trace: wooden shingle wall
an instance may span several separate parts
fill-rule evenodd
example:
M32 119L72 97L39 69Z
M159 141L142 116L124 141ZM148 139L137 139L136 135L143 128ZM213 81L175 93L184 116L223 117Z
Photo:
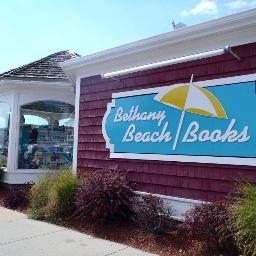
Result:
M106 109L107 103L111 102L111 97L112 93L170 85L189 81L192 73L194 74L194 81L200 81L235 76L256 73L256 43L234 47L233 50L241 57L241 61L238 61L230 54L164 67L123 76L117 81L110 79L103 79L99 76L95 76L81 79L80 116L79 131L78 154L78 168L81 172L86 169L93 169L106 168L124 170L129 170L129 179L136 182L138 190L160 194L195 199L210 201L218 200L228 193L232 192L234 188L234 182L240 179L248 179L256 181L256 168L254 167L188 163L170 162L115 159L109 159L109 152L105 147L105 141L102 135L101 129L102 119Z

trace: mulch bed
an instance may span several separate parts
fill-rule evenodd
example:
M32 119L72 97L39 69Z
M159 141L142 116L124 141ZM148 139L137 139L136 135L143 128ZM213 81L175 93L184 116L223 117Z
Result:
M204 244L198 241L185 241L185 242L181 239L181 235L179 235L174 231L167 234L161 235L155 235L147 232L142 229L131 222L123 223L113 223L96 228L89 225L81 225L81 223L74 218L69 218L64 221L64 226L91 235L101 238L127 245L132 247L163 256L216 256L217 254L205 252L204 248L205 248ZM9 188L0 186L0 206L4 206L4 199L9 192ZM26 212L27 209L18 209L19 211Z
M204 244L198 241L192 241L188 243L187 241L183 241L180 236L174 231L167 234L161 235L155 235L147 232L133 223L131 222L123 223L113 223L96 228L89 225L82 225L75 218L65 219L64 226L70 228L71 228L90 235L127 245L132 247L163 256L215 256L218 254L206 252L204 249L205 248Z
M9 193L9 189L6 187L4 187L0 186L0 206L4 206L4 202L5 196Z

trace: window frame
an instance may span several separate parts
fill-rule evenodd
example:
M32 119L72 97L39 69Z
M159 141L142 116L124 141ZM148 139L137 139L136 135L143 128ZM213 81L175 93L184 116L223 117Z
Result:
M47 168L30 169L26 168L19 168L19 151L20 145L21 127L20 123L22 107L26 105L29 105L34 103L41 102L49 101L57 103L67 104L73 107L74 109L74 110L70 115L73 113L73 117L75 122L75 107L74 101L57 98L53 99L49 98L39 98L35 100L27 102L27 101L21 102L23 103L19 105L19 112L18 110L19 121L17 127L17 135L16 142L17 140L16 155L16 171L20 172L21 171L24 173L37 173L54 172L58 170L58 168L55 169ZM71 168L72 167L74 159L74 153L73 155L74 149L74 139L73 137L72 148L72 160L70 164ZM73 134L75 131L75 127L73 127ZM63 165L64 167L66 166L64 165Z
M0 97L0 104L3 103L1 104L6 104L8 106L9 110L8 123L7 128L8 132L7 145L7 153L6 166L4 167L5 166L0 166L0 168L3 168L4 170L8 169L8 162L10 161L8 161L10 154L9 150L10 138L10 134L11 118L11 106L10 102L6 102L9 101L5 98L7 97Z

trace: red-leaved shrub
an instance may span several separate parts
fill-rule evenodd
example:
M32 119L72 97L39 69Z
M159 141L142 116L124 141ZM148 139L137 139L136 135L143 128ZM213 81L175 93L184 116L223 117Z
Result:
M10 191L9 191L4 199L4 206L11 209L16 209L20 208L22 209L27 207L29 203L29 198L28 193L31 186L30 184L25 184L23 185L10 188Z
M187 212L185 216L185 221L181 224L180 224L178 229L185 239L189 238L199 240L205 242L207 246L208 250L213 250L221 253L225 255L238 255L238 251L228 226L229 215L228 214L226 203L219 202L217 203L204 203L200 205L194 207Z
M134 194L132 189L130 187L125 174L119 171L107 170L98 170L96 171L92 171L85 173L83 181L79 187L76 194L76 217L82 221L89 222L94 225L102 225L109 221L116 220L125 219L129 219L132 214L132 207Z
M169 231L174 227L176 223L172 217L173 212L164 202L161 198L151 195L144 195L138 197L136 201L134 201L134 210L135 214L134 221L142 228L149 232L156 234L160 234L165 233Z

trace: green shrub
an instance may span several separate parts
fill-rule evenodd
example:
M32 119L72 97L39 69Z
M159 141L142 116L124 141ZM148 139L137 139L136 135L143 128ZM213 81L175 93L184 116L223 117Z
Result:
M49 194L53 184L53 179L50 175L46 175L40 180L38 184L34 184L31 189L30 192L30 208L29 213L31 218L42 220L45 219L46 215L46 210L49 200Z
M35 219L44 219L53 222L58 222L61 218L72 214L74 210L75 205L74 200L76 189L78 182L77 176L73 175L69 169L67 169L59 172L58 174L45 176L39 183L34 185L31 190L30 203L30 216Z
M43 208L39 208L31 207L29 210L29 217L36 220L43 220L45 219L45 215L44 210Z
M256 187L249 183L247 183L239 186L239 196L235 198L233 203L229 209L231 216L230 221L232 229L234 233L235 240L236 240L239 247L242 251L244 255L256 255Z
M73 175L71 171L67 169L61 172L54 178L53 182L53 186L49 194L49 199L48 210L51 212L56 212L54 213L58 216L64 217L62 216L67 216L73 213L75 208L75 199L74 201L76 189L78 184L78 180L77 176Z

